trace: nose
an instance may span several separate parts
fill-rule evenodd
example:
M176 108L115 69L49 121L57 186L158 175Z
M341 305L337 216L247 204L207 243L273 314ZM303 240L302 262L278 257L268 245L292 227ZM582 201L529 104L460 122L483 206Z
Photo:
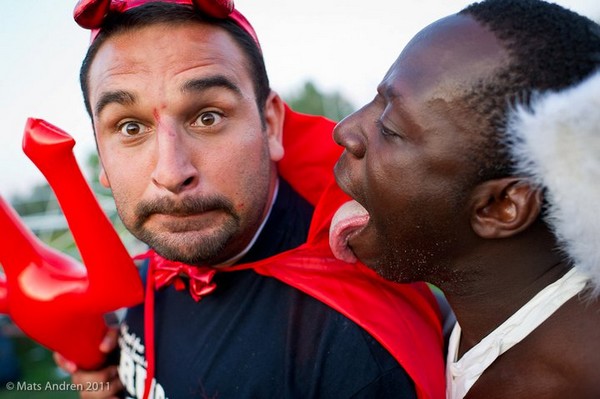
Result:
M151 176L153 184L159 188L175 194L179 194L193 188L198 184L199 178L199 172L193 161L194 159L194 149L192 145L188 145L187 140L190 140L183 131L178 131L176 126L161 123L157 128L155 139L156 141L156 162Z
M333 138L336 143L344 147L348 153L352 154L355 158L362 158L365 154L366 149L365 144L365 137L362 133L361 127L359 123L361 110L360 110L346 118L336 125L333 132Z

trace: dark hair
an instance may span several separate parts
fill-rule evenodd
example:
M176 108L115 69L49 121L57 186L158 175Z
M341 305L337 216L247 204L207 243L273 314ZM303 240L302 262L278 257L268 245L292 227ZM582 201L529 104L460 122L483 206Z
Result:
M480 133L484 140L472 153L479 166L477 180L481 181L508 176L513 172L512 162L505 144L504 136L509 109L517 102L528 106L532 95L546 91L556 91L580 82L600 66L600 26L587 18L557 5L538 0L488 0L465 7L459 14L468 15L490 30L500 41L509 54L509 64L503 66L487 80L479 82L466 93L463 98L479 119Z
M148 3L131 9L121 13L110 13L105 19L100 32L90 46L84 59L80 71L80 83L84 99L84 103L88 113L92 118L92 111L89 96L88 76L91 65L99 49L105 41L114 35L152 25L164 23L171 24L177 24L193 22L214 25L223 28L230 34L247 58L250 77L253 79L257 105L261 119L264 125L264 108L270 92L270 87L262 53L258 45L249 34L232 20L224 20L211 18L195 10L192 6L172 3L158 2Z

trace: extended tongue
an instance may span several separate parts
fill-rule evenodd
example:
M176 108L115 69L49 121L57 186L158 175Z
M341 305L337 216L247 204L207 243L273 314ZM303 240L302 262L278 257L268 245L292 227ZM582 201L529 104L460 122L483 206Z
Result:
M357 258L348 245L349 237L361 230L369 222L369 215L365 208L357 202L353 200L347 202L338 209L333 217L329 233L329 241L332 252L337 259L350 263L355 263Z

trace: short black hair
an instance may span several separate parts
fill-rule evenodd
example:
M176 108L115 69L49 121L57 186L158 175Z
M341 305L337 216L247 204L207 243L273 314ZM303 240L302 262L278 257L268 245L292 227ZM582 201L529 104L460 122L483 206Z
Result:
M509 110L517 103L528 106L533 95L548 91L557 91L582 81L600 67L600 26L587 18L558 5L539 0L487 0L467 6L458 14L470 16L493 33L500 41L509 54L509 63L499 68L488 80L480 82L463 95L469 109L474 110L483 140L478 148L474 149L470 156L479 164L476 180L481 181L509 176L514 173L513 164L506 146L505 134Z
M264 108L270 92L270 87L263 56L258 44L244 29L231 20L227 19L217 19L209 17L196 10L190 5L162 2L158 1L144 4L121 13L109 13L104 20L101 30L88 49L80 70L80 83L87 112L92 117L92 110L89 98L89 71L92 63L99 49L107 39L117 34L157 24L179 24L192 22L215 25L224 29L229 33L245 55L248 61L249 75L253 80L257 106L264 125Z

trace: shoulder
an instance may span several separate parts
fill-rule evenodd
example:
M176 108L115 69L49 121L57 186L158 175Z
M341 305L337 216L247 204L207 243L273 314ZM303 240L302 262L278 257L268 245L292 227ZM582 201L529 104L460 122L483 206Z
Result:
M574 397L579 398L600 398L600 356L600 304L596 301L591 301L582 297L575 297L569 301L523 340L498 358L484 373L471 390L468 398L481 398L492 399L510 397L516 399L525 399L541 397L549 399Z
M409 398L416 397L414 383L405 370L391 354L374 338L364 329L344 315L320 301L294 288L281 283L281 301L286 304L285 319L283 323L287 325L286 342L288 352L303 354L293 358L293 362L298 363L294 368L298 370L302 369L302 364L307 361L314 365L318 365L318 376L312 377L322 382L319 389L321 397L366 398L380 397L391 398Z
M564 391L566 397L600 397L600 336L600 300L591 298L581 295L570 300L552 317L548 320L548 324L542 332L538 350L543 354L544 363L548 364L568 389Z

